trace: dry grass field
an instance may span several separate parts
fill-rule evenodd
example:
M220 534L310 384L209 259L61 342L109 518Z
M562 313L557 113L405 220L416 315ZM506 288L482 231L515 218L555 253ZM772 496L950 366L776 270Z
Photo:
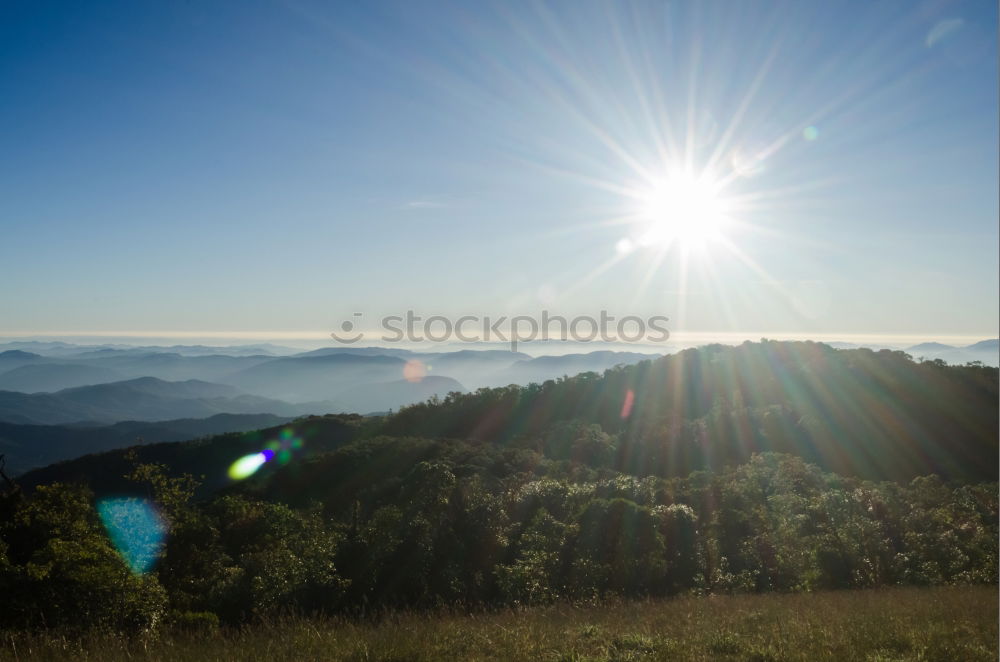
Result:
M998 588L978 587L911 588L817 593L687 597L665 600L553 606L472 614L400 613L372 622L314 619L291 619L240 628L189 632L166 629L154 635L131 639L93 634L83 636L4 633L0 657L12 660L89 660L111 662L130 660L212 661L237 660L268 662L311 660L378 661L465 660L635 661L646 660L748 660L767 661L862 660L993 661L998 657Z

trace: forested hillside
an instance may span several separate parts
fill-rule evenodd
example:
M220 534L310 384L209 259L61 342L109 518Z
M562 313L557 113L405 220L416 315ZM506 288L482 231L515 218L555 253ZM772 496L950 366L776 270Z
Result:
M386 435L483 441L505 448L529 450L548 458L640 476L685 476L694 470L712 470L744 462L755 452L775 451L799 456L827 471L877 480L907 480L930 474L953 480L997 480L998 463L998 369L978 365L949 366L939 362L916 362L900 352L859 349L837 350L816 342L762 342L734 347L715 345L608 370L602 375L591 373L520 387L483 388L468 394L455 393L405 408L391 416L303 418L293 427L304 443L300 456L326 451L348 439ZM211 441L185 446L156 446L137 450L142 461L161 462L200 476L212 487L222 484L228 464L240 454L258 450L262 440L279 435L281 428L227 437L225 451ZM120 480L120 450L34 471L22 479L27 484L87 477L98 490L105 480ZM338 421L352 420L350 435L340 430Z
M732 348L710 347L610 371L524 387L486 389L414 406L387 417L315 417L272 429L178 444L153 444L94 456L25 474L18 486L8 485L0 507L0 620L22 625L107 625L117 628L150 627L161 620L242 622L256 616L294 611L363 614L387 608L524 604L612 596L661 596L682 593L788 591L874 586L991 583L997 582L997 369L913 362L901 353L837 350L813 343L761 343Z
M19 425L0 421L0 453L5 455L7 472L14 475L34 467L44 467L53 463L86 455L144 443L179 441L280 425L292 419L266 414L219 414L205 419L178 419L158 422L126 421L104 426Z
M717 468L747 460L754 451L779 451L798 455L832 472L878 479L905 479L932 473L955 479L995 480L997 475L998 369L979 365L950 366L938 361L916 362L900 351L837 350L816 342L762 342L733 347L713 345L608 371L603 375L585 374L566 380L451 395L443 401L411 406L385 422L385 433L474 439L531 446L555 457L594 452L586 461L637 475L683 476L693 470ZM574 448L573 433L558 425L571 420L599 424L602 444Z

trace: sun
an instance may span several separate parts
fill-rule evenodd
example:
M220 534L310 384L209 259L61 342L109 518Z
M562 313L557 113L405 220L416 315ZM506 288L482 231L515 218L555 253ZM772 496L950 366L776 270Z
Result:
M730 207L713 177L705 175L696 176L687 172L675 172L654 183L638 195L639 207L637 215L640 226L639 244L649 246L669 246L676 245L683 249L700 248L713 241L722 239L729 222Z

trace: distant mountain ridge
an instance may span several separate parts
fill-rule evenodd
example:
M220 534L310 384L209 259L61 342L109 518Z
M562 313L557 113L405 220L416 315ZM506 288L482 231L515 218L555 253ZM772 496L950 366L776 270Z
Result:
M109 423L125 420L145 420L152 421L185 418L203 418L220 413L253 414L267 413L283 416L294 416L300 413L294 406L284 402L245 394L231 386L191 380L183 382L168 382L149 376L132 380L66 389L53 393L28 394L9 391L0 391L0 420L33 424L62 424L88 421Z
M29 363L0 374L0 390L18 391L27 393L52 392L67 388L113 382L124 379L121 373L113 369L101 366L82 364L52 363Z
M985 365L996 366L1000 365L1000 339L988 339L965 346L955 346L934 342L923 343L909 347L904 351L919 359L942 360L950 364L959 365L977 361Z
M658 356L639 352L603 350L533 357L523 353L497 349L461 349L454 351L420 351L391 347L329 347L281 356L252 352L261 346L220 347L194 346L150 347L91 346L36 342L0 344L0 415L0 419L25 424L64 424L85 421L108 423L126 419L153 420L208 417L220 413L246 414L265 413L281 416L343 412L369 413L389 411L433 397L513 384L542 383L586 372L601 374L619 365L632 365ZM996 338L960 348L933 342L910 346L906 351L918 359L935 359L958 365L978 361L990 366L1000 363Z
M359 388L371 392L372 385L392 383L404 378L407 364L416 364L416 370L425 375L452 379L455 383L438 380L438 387L459 390L551 379L586 371L600 372L620 363L631 363L656 355L622 352L599 351L536 358L523 353L493 349L419 352L400 348L368 347L330 347L284 356L254 354L244 351L237 355L203 352L190 356L164 348L153 352L146 348L86 347L74 354L66 343L20 343L41 351L55 347L58 355L46 356L16 348L0 354L0 389L28 393L53 393L67 388L122 381L147 376L175 382L193 379L234 386L247 394L299 404L324 400L359 402L351 393ZM426 388L411 388L417 398L426 395ZM360 403L360 412L372 409ZM415 401L404 395L403 404ZM381 400L371 405L386 404Z
M907 348L906 352L923 351L936 351L957 349L957 347L937 342L926 342L928 343L923 343Z
M384 417L312 417L294 422L294 433L306 440L307 455L286 468L267 466L259 473L265 489L270 475L281 481L280 493L303 498L303 490L319 497L338 487L324 483L328 470L316 449L333 449L359 436L380 443L439 445L448 439L499 447L529 475L541 456L587 470L613 470L637 476L675 477L738 464L761 452L789 453L845 476L906 482L933 473L949 481L996 481L999 452L996 431L1000 421L997 368L976 366L943 366L913 361L902 351L838 350L820 343L767 341L736 346L712 345L610 370L602 375L577 376L528 387L509 386L472 392L412 406ZM177 471L206 473L206 490L227 486L225 467L278 432L272 429L237 437L226 435L199 443L147 445L136 450L141 462L164 462ZM119 488L129 461L121 450L30 471L23 484L85 479L107 493Z
M30 360L42 358L42 355L21 350L12 349L0 352L0 360Z

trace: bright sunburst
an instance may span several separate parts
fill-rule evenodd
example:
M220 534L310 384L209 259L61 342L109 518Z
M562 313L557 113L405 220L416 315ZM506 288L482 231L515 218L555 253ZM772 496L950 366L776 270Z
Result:
M708 174L697 176L684 171L671 174L639 193L639 220L643 227L639 239L640 245L669 247L675 244L684 250L703 247L708 242L722 238L729 223L730 205L721 192L718 182Z

